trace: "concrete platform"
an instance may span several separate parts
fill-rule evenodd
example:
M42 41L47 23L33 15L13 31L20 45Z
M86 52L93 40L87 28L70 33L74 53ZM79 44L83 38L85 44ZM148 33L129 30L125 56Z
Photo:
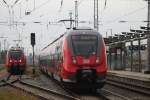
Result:
M112 75L110 76L114 75L112 76L117 76L131 79L142 81L149 81L150 83L150 74L146 74L137 72L123 71L115 71L109 70L108 72L108 76Z

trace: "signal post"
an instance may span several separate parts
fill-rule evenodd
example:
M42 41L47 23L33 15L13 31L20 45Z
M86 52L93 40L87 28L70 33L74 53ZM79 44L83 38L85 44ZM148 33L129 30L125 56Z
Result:
M35 69L34 56L34 52L35 40L35 33L31 33L31 43L33 50L33 57L32 55L33 59L32 57L33 63L33 67L32 72L34 76L35 74Z

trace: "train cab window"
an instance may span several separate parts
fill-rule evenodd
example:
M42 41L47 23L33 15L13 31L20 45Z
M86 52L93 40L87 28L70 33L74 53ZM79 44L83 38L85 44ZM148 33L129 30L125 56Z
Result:
M9 57L12 59L16 60L20 59L21 56L23 52L19 50L13 50L15 51L10 51L9 53Z
M86 56L87 57L93 54L96 54L97 50L97 41L98 41L96 36L92 35L74 35L73 37L72 35L72 39L73 49L75 54L78 55Z

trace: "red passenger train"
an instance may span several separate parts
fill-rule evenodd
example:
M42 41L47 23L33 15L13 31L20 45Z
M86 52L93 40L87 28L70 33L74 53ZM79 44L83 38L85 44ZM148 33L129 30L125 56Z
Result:
M13 75L21 75L25 72L26 68L26 57L24 53L22 48L18 47L13 47L9 49L6 56L6 67L8 72Z
M40 68L45 72L48 74L53 78L61 82L66 86L77 88L89 89L93 89L102 88L105 82L106 78L107 67L106 60L106 56L105 45L102 36L97 31L90 29L73 29L66 32L66 33L62 35L47 46L46 47L42 49L40 56Z

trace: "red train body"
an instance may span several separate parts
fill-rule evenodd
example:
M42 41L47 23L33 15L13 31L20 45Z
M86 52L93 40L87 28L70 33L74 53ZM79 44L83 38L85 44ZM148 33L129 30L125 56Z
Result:
M6 59L6 67L8 72L14 75L21 75L25 72L26 68L26 57L24 53L22 48L17 47L13 47L7 52Z
M77 88L86 88L90 89L91 88L93 89L102 88L105 82L107 69L106 58L105 45L102 36L97 32L93 30L85 29L80 30L76 29L77 30L71 30L62 35L47 46L46 47L42 49L40 56L40 66L42 70L57 80L63 83L67 86L69 86Z

